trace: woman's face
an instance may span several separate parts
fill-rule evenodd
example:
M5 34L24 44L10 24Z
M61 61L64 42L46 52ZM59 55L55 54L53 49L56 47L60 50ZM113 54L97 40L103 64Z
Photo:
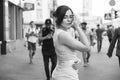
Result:
M72 24L74 17L73 12L72 14L71 10L67 10L69 11L66 11L66 13L61 24L63 28L64 27L66 29L70 28Z

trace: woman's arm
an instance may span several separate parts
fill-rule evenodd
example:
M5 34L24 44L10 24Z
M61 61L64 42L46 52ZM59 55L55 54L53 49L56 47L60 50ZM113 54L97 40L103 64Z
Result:
M88 44L84 42L83 44L81 41L79 41L71 36L68 32L63 31L58 35L58 39L61 44L66 46L74 50L85 51L89 51L91 49L85 44ZM83 38L83 40L84 40L84 39Z
M80 27L76 27L78 28L76 29L79 35L80 39L80 40L86 47L90 47L90 43L87 37Z
M80 24L80 22L77 16L75 15L73 24L78 33L79 37L80 37L80 41L87 47L90 48L90 44L88 38L87 37L81 28L79 24Z

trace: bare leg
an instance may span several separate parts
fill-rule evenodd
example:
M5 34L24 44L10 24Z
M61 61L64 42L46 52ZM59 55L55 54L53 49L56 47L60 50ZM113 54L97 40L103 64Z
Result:
M29 64L33 64L32 60L33 58L32 53L34 52L31 50L29 50L29 56L30 60Z
M86 60L87 53L85 52L84 51L82 55L84 63L84 67L88 66L87 65L87 58Z

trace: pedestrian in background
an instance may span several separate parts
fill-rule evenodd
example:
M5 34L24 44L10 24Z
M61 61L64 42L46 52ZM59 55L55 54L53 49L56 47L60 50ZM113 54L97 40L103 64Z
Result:
M39 46L43 45L42 44L42 40L40 38L42 35L42 27L41 27L38 34L39 34L38 43Z
M96 36L95 29L93 28L91 28L90 35L90 42L91 46L93 46L97 43L95 43Z
M47 79L48 80L50 80L51 75L55 67L57 62L57 58L54 46L53 39L54 29L52 28L52 24L51 19L46 19L45 21L45 25L43 25L42 32L41 31L41 36L39 38L42 42L42 52L44 64L45 71ZM49 68L49 62L50 64L49 60L50 58L52 65L50 70ZM51 69L51 74L50 72Z
M118 29L115 29L114 35L112 40L108 49L108 54L107 52L108 57L112 57L113 51L115 47L116 42L117 42L116 53L117 58L118 56L119 66L120 68L120 27L116 28Z
M97 24L96 34L97 40L97 48L98 54L101 50L103 37L102 36L102 35L105 30L101 28L100 29L100 24Z
M88 23L84 22L80 24L82 25L81 26L83 31L87 37L89 41L90 42L91 42L90 39L91 41L90 36L91 38L91 34L90 30L87 29L87 24ZM84 67L88 66L89 61L91 54L90 56L90 51L86 51L82 52L83 54L82 55L84 63ZM81 37L80 36L80 38L81 38ZM90 43L90 44L91 44L92 43Z
M36 44L38 40L38 32L36 28L36 24L35 26L34 21L31 21L30 24L30 29L29 27L28 32L26 36L27 36L28 46L29 54L30 62L28 63L33 64L33 60L32 62L33 58L34 54L35 55L36 48Z
M59 6L54 13L54 17L56 18L56 26L54 36L53 36L55 48L57 56L57 63L56 67L53 72L52 76L53 80L79 80L78 75L78 69L79 69L81 64L81 60L77 57L75 52L77 51L75 50L82 51L89 51L89 44L88 40L86 36L82 30L79 26L79 22L76 16L74 16L74 14L72 10L68 6L62 5L63 6ZM75 28L78 32L80 38L81 36L81 40L79 41L72 36L68 30L73 24Z
M107 34L109 42L110 44L112 40L114 35L114 30L112 25L108 25L107 28Z

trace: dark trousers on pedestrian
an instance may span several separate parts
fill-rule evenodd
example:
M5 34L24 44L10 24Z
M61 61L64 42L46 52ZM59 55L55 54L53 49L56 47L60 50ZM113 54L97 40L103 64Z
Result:
M42 50L43 55L43 59L44 63L45 71L47 79L48 80L50 80L50 78L54 69L56 66L57 60L57 56L56 58L55 52L43 51ZM51 59L51 69L50 68L49 70L49 65ZM54 54L53 56L52 54L52 52ZM47 55L46 55L44 54L49 54ZM50 71L50 69L51 70L51 74ZM52 55L48 55L50 54Z
M111 43L112 39L110 37L109 39L109 43Z
M83 52L83 55L82 53L84 63L89 63L89 59L91 55L90 56L90 52Z
M119 65L120 68L120 57L118 57Z
M101 51L102 43L102 39L97 39L97 49L99 53Z

